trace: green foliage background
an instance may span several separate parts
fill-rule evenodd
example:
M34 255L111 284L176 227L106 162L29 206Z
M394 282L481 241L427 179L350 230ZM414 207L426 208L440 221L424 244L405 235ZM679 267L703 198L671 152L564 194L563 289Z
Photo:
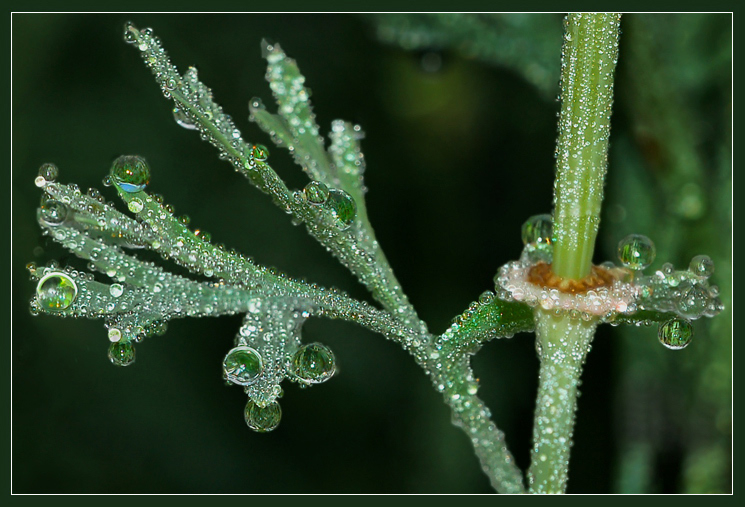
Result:
M367 161L368 211L380 241L406 292L435 333L491 284L497 267L521 253L520 226L527 216L550 211L557 105L549 84L537 85L526 59L560 64L561 15L509 19L485 17L465 25L455 18L330 15L13 15L13 342L13 492L243 492L418 492L467 493L491 491L465 436L449 423L449 412L420 370L397 346L347 323L312 320L306 325L305 340L328 343L338 356L339 374L331 382L308 390L286 385L281 426L269 435L254 434L242 422L243 392L223 386L219 366L238 329L241 317L173 321L166 335L142 342L134 366L115 369L106 358L107 341L101 322L30 317L27 306L35 288L23 268L28 261L44 263L53 258L84 267L41 234L34 217L40 194L32 182L41 163L56 162L63 182L98 188L114 157L135 153L147 158L154 174L150 188L214 238L287 273L368 298L348 273L264 197L216 157L214 149L177 125L136 50L121 42L124 21L153 27L181 71L193 64L249 140L270 145L272 166L295 188L303 187L306 176L247 119L247 101L254 95L272 103L258 44L263 36L279 42L305 74L322 130L336 117L359 122L368 135L362 145ZM683 268L694 254L711 254L727 312L710 322L697 322L693 345L681 352L666 351L657 343L654 329L601 328L585 368L568 492L728 492L731 488L731 27L730 15L628 15L623 19L606 206L597 261L615 258L614 244L629 232L646 233L658 243L658 266L668 260ZM484 396L521 467L527 469L538 364L531 335L520 335L486 345L474 360ZM414 30L436 35L411 52L376 40L376 26L384 36ZM498 41L500 32L514 42L496 56L462 41ZM432 73L432 54L436 49L443 65ZM553 45L545 40L546 29L560 34Z

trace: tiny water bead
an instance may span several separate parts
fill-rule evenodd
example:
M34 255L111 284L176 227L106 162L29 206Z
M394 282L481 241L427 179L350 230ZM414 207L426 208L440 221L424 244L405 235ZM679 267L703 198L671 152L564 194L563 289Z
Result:
M348 193L342 190L334 189L330 189L328 195L325 205L337 222L337 226L343 230L349 228L356 218L357 208L355 201Z
M120 341L122 337L122 334L120 329L116 328L110 328L108 331L108 338L110 342L115 343Z
M655 246L651 239L646 236L637 234L631 234L622 239L619 243L618 248L618 256L623 265L628 268L637 271L642 270L651 265L655 258L656 254Z
M259 377L263 370L263 361L260 354L254 348L242 346L231 349L225 357L223 363L223 374L226 379L238 385L250 385Z
M255 97L250 100L249 105L249 109L250 111L259 110L265 110L266 108L261 98Z
M269 152L267 148L262 145L258 144L252 146L251 154L254 159L258 161L262 162L267 160L269 156Z
M61 272L52 272L44 276L39 280L36 291L36 299L41 308L51 311L58 311L66 309L73 303L78 293L78 289L74 280L66 274Z
M305 196L308 202L315 205L320 205L326 202L329 196L329 188L323 183L319 181L310 181L304 189Z
M249 428L257 432L262 433L268 432L277 428L281 420L282 412L279 403L275 401L264 407L260 406L249 399L244 410L244 415L245 421Z
M123 340L119 339L119 340L110 344L108 351L109 360L116 366L128 366L134 363L135 359L135 346L128 340ZM111 341L111 334L110 339Z
M146 162L142 157L136 156L124 155L116 159L113 164L110 173L112 181L116 184L123 190L130 193L141 191L146 187L150 180L150 170Z
M659 326L658 337L660 342L666 347L673 350L679 350L685 348L691 341L693 330L691 323L689 321L680 319L672 319Z
M178 125L186 129L192 130L196 130L197 126L191 118L180 108L174 107L172 111L174 119Z
M68 214L68 209L66 205L54 199L46 199L42 204L40 208L40 217L47 225L54 226L60 225L64 222Z
M110 295L114 297L120 297L123 293L123 287L122 285L117 283L118 284L112 284L109 288Z
M553 229L552 216L548 214L541 214L530 217L523 225L521 233L524 245L535 243L537 244L550 245L553 241Z
M714 264L710 257L706 255L699 255L694 257L691 261L689 266L689 270L696 276L702 278L709 278L713 274L714 270Z
M293 355L292 362L292 370L297 377L302 381L313 384L324 382L332 377L336 369L334 353L325 345L318 343L312 343L306 345L301 348Z

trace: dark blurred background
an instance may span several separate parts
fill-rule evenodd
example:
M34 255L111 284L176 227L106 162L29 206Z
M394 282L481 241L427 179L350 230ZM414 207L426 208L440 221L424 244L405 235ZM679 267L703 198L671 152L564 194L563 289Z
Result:
M532 214L551 212L562 16L558 15L487 16L219 15L14 15L13 20L12 446L14 493L476 493L492 491L464 433L450 424L449 412L422 372L398 346L352 324L313 319L305 325L305 340L326 342L336 353L340 373L328 383L304 391L286 384L281 427L269 434L254 434L243 422L244 393L223 384L219 365L241 323L240 316L172 321L165 336L145 340L132 367L116 368L106 359L107 341L102 322L29 316L28 304L35 288L23 266L55 259L82 269L84 264L41 235L34 216L41 194L32 182L41 163L52 162L59 166L61 182L99 188L113 201L115 192L100 185L114 157L135 153L147 158L153 173L150 188L218 241L290 274L370 299L349 273L193 133L178 127L138 51L121 40L125 21L154 28L179 70L194 65L248 140L269 145L273 168L295 189L304 186L307 177L248 119L247 101L255 95L272 104L259 44L263 37L279 42L305 75L322 132L337 118L359 122L368 135L361 144L367 160L368 212L379 239L407 294L432 330L438 333L492 282L498 266L520 256L520 224ZM670 352L657 343L655 328L600 328L584 372L568 492L729 492L731 488L731 17L727 15L627 15L623 19L606 204L596 260L615 259L615 244L629 232L648 234L658 245L658 258L651 270L669 260L684 269L693 255L707 252L716 262L715 280L729 309L716 319L696 322L694 341L685 351ZM527 469L538 364L531 334L488 343L473 360L483 395L520 466Z

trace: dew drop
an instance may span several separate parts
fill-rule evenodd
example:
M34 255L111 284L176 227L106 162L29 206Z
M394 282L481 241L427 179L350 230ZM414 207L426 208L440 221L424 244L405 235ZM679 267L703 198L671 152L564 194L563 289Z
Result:
M319 181L311 181L306 186L303 191L308 202L315 205L320 205L326 202L329 196L329 188L323 183Z
M622 239L619 243L618 248L618 256L623 265L628 268L634 270L642 270L649 266L654 260L656 253L655 246L651 239L644 235L632 234Z
M46 182L54 182L59 175L59 171L56 165L49 163L45 163L40 167L38 172L38 176L42 177Z
M259 110L265 110L266 108L261 99L262 98L255 97L250 100L249 105L249 109L250 111Z
M691 261L689 266L689 270L696 276L702 278L709 278L713 274L714 270L714 264L710 257L706 255L699 255L694 257Z
M269 156L269 152L267 148L262 145L258 144L252 146L251 154L254 160L262 162L267 160Z
M51 311L58 311L63 310L69 307L77 297L78 291L77 285L73 279L65 273L57 272L51 272L42 277L37 284L36 293L36 299L38 303L43 309Z
M128 204L128 208L131 212L136 213L140 213L143 209L143 203L140 199L134 198Z
M120 284L112 284L109 289L111 296L119 298L123 293L123 286Z
M110 174L111 180L123 190L127 192L135 192L143 190L149 182L150 178L150 170L146 162L142 157L125 155L118 158L113 163Z
M122 336L121 330L117 328L110 328L108 331L108 339L113 343L119 342L121 340Z
M533 243L549 245L553 240L552 221L552 217L548 214L541 214L530 217L523 225L521 233L524 246Z
M40 215L42 220L49 226L56 226L62 224L66 219L68 212L66 205L54 199L48 199L42 202Z
M335 189L330 189L325 205L337 222L338 228L342 230L348 229L352 224L356 217L357 208L354 200L346 191Z
M690 343L693 330L691 323L686 320L676 319L672 319L660 325L658 332L659 341L666 347L673 350L679 350L684 348Z
M262 433L268 432L277 428L281 420L282 411L279 403L275 401L262 408L254 402L249 399L244 410L244 418L248 427L257 432Z
M184 128L191 130L196 130L197 128L196 124L189 117L183 110L175 106L172 111L174 119L178 125Z
M292 370L297 377L304 382L314 384L325 382L333 376L336 370L335 359L333 352L325 345L318 343L312 343L306 345L301 348L293 355L292 362Z
M134 363L135 359L135 346L128 340L121 340L111 343L108 350L108 356L110 361L116 366L128 366Z
M127 43L134 43L136 42L136 38L132 32L134 30L135 30L134 26L132 22L127 22L124 27L124 41Z
M226 379L238 385L250 385L259 377L263 370L263 362L259 352L250 347L245 346L242 346L231 349L225 357L223 363L223 374Z
M678 285L679 297L675 300L677 313L684 317L693 318L698 318L704 313L709 303L709 293L704 287L690 280L685 280Z

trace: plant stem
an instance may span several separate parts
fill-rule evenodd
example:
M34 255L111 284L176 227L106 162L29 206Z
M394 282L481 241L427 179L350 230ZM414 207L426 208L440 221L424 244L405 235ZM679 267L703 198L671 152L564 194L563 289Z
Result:
M572 14L567 17L562 59L561 98L562 102L559 125L559 134L556 151L557 171L554 189L554 222L553 273L565 278L582 279L590 273L593 253L599 222L604 180L607 166L607 152L613 96L613 78L617 60L620 14Z
M556 153L557 173L554 188L554 238L552 271L558 276L570 279L581 279L590 274L593 253L599 222L605 173L607 168L607 153L613 95L613 79L618 53L620 14L570 14L565 21L565 39L562 53L561 112ZM594 317L587 321L565 315L557 316L539 309L536 313L536 343L540 359L539 387L533 433L534 441L528 477L529 491L535 493L565 493L577 400L577 391L583 363L589 350L597 322Z
M540 309L536 314L536 335L540 361L539 385L534 422L531 465L528 471L528 483L531 493L563 493L566 488L569 461L577 400L577 388L583 364L593 338L597 322L556 316Z

